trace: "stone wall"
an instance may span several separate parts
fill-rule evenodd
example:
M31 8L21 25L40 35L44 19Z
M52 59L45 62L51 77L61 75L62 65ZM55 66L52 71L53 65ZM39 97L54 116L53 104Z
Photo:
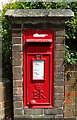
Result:
M13 73L13 98L14 114L14 118L17 120L19 119L17 118L45 118L43 119L47 118L51 119L51 118L55 119L60 118L62 119L63 118L64 100L64 66L65 48L65 33L64 26L65 28L64 21L62 23L61 19L60 21L57 21L57 19L54 20L58 22L52 24L50 21L52 20L50 19L44 20L44 17L41 21L39 17L37 20L33 18L32 20L32 17L30 22L30 19L26 19L27 22L21 19L18 23L17 18L16 21L13 21L12 26L12 55ZM33 29L38 30L36 29L43 30L54 30L55 32L55 74L54 91L54 109L25 109L23 106L23 29L26 30ZM33 21L37 21L33 23ZM39 22L40 21L42 22ZM43 22L44 21L44 24Z
M77 120L77 66L73 65L66 64L68 65L66 65L65 80L65 102L64 117L67 118L76 118Z
M12 118L13 111L12 108L12 88L11 83L8 79L4 78L3 79L1 83L0 81L0 120L5 120L7 117Z
M6 78L2 78L2 37L1 33L2 29L2 25L1 12L0 13L0 120L5 120L8 116L8 118L12 118L13 111L12 104L12 85L10 81L11 80L9 80Z

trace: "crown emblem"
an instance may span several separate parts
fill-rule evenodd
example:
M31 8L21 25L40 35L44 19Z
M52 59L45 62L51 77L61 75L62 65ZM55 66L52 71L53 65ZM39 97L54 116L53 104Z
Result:
M41 90L43 85L42 83L36 83L34 87L35 87L36 90Z

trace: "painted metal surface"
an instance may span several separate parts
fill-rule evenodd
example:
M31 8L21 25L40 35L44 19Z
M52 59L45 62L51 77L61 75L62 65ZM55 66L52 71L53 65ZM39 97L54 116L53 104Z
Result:
M24 108L53 108L54 106L54 52L55 48L54 46L55 44L55 40L54 31L48 30L24 30L23 33L23 71L24 89Z

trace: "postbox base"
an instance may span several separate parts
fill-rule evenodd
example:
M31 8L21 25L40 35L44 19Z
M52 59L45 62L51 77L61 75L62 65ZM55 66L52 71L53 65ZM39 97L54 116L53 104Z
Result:
M64 118L56 118L52 115L48 116L33 116L29 117L31 116L25 117L26 116L20 117L15 117L14 120L64 120Z

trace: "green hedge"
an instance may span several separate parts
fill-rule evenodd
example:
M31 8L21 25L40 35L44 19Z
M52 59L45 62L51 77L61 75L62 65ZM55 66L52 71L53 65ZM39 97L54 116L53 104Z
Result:
M12 78L12 66L11 53L12 55L11 48L11 37L12 39L11 32L11 27L9 23L5 18L4 15L6 10L9 9L70 9L74 12L75 16L75 17L72 18L66 22L66 41L65 56L65 62L68 63L73 64L77 64L77 33L76 35L77 29L77 2L67 3L66 1L65 3L63 2L56 3L56 2L51 3L45 2L47 3L39 2L14 2L16 3L6 4L7 5L3 6L2 15L2 23L3 31L2 29L3 42L2 47L3 47L2 51L3 57L2 55L3 59L3 70L4 72L2 73L6 73L6 77L10 78L8 79Z

